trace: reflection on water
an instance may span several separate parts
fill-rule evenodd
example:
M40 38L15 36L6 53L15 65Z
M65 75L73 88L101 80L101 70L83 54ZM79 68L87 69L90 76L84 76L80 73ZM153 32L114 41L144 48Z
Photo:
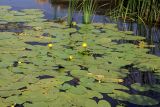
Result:
M160 79L159 81L157 78L156 79L154 73L148 71L147 73L147 71L145 72L140 71L137 69L133 69L129 72L131 73L124 79L124 83L122 83L126 86L130 86L132 84L136 83L140 83L142 85L148 84L149 85L159 84L160 83Z
M137 35L144 36L149 45L155 45L155 47L150 49L150 53L153 54L158 55L156 56L160 56L160 28L158 27L152 27L145 25L147 26L145 26L141 24L128 22L124 23L123 21L118 21L118 27L120 30L129 31L133 31L135 35Z
M34 8L43 10L45 15L45 18L50 19L57 19L66 17L67 15L68 9L67 11L68 6L67 3L63 4L58 3L54 0L0 0L0 5L9 5L13 7L12 9L17 10L25 9ZM95 15L94 20L94 22L104 22L105 17L101 15ZM74 16L75 21L80 22L82 22L82 14L81 14L78 12L74 14L75 18Z
M36 9L41 9L43 12L44 10L45 18L50 19L55 19L55 15L57 19L59 16L60 18L66 16L67 14L67 8L60 7L62 6L59 4L55 5L51 4L52 3L47 0L0 0L0 5L9 5L13 7L12 9L14 10L29 9L33 8Z

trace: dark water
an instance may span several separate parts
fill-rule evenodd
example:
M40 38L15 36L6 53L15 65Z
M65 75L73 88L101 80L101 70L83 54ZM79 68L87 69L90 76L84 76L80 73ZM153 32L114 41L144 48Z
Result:
M133 31L135 35L137 35L142 36L146 38L146 42L150 45L155 45L155 48L150 48L150 54L154 54L155 55L160 56L160 27L154 27L146 25L135 23L136 22L130 23L132 22L125 23L122 21L118 21L117 24L118 22L118 27L120 30L129 31Z

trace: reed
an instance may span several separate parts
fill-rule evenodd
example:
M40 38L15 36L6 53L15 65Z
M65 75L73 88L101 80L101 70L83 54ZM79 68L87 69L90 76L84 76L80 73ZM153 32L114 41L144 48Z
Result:
M102 7L106 5L107 5L107 3L100 6L98 6L98 0L69 0L68 16L68 24L71 24L73 16L74 13L76 9L80 11L78 12L82 12L82 17L84 25L85 24L90 24L92 21L94 17L94 15L96 11L97 10Z
M158 0L115 0L116 6L115 8L110 10L109 14L112 18L117 20L118 19L123 19L125 21L129 20L132 21L137 21L139 23L152 24L157 25L160 21L160 4L159 6L160 1Z
M69 0L68 14L68 24L71 25L73 20L72 21L74 13L77 7L79 0Z
M83 0L82 5L83 21L84 24L88 24L91 23L93 16L97 8L97 0Z

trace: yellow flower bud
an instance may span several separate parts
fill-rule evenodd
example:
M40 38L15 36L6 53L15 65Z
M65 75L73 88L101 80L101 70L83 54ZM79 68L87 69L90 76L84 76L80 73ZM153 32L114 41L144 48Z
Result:
M83 43L82 46L82 47L86 48L87 47L87 43Z
M23 62L18 61L18 64L21 64Z
M71 54L69 57L69 60L72 60L73 58L73 56Z
M72 25L75 26L78 24L76 22L72 22Z
M53 44L49 43L51 44L48 44L48 47L51 48L53 47Z

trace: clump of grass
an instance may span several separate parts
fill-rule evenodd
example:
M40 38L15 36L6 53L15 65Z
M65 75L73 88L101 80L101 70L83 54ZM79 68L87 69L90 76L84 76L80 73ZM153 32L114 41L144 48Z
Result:
M91 23L92 19L93 16L97 8L97 1L95 0L83 0L82 6L83 18L83 23L87 24Z
M94 15L96 11L97 10L102 7L108 4L105 4L100 6L96 5L98 4L98 0L69 0L68 16L68 24L71 25L73 20L71 19L73 19L73 15L76 9L79 9L80 12L82 12L82 17L84 25L85 24L90 24L92 21L94 17Z

